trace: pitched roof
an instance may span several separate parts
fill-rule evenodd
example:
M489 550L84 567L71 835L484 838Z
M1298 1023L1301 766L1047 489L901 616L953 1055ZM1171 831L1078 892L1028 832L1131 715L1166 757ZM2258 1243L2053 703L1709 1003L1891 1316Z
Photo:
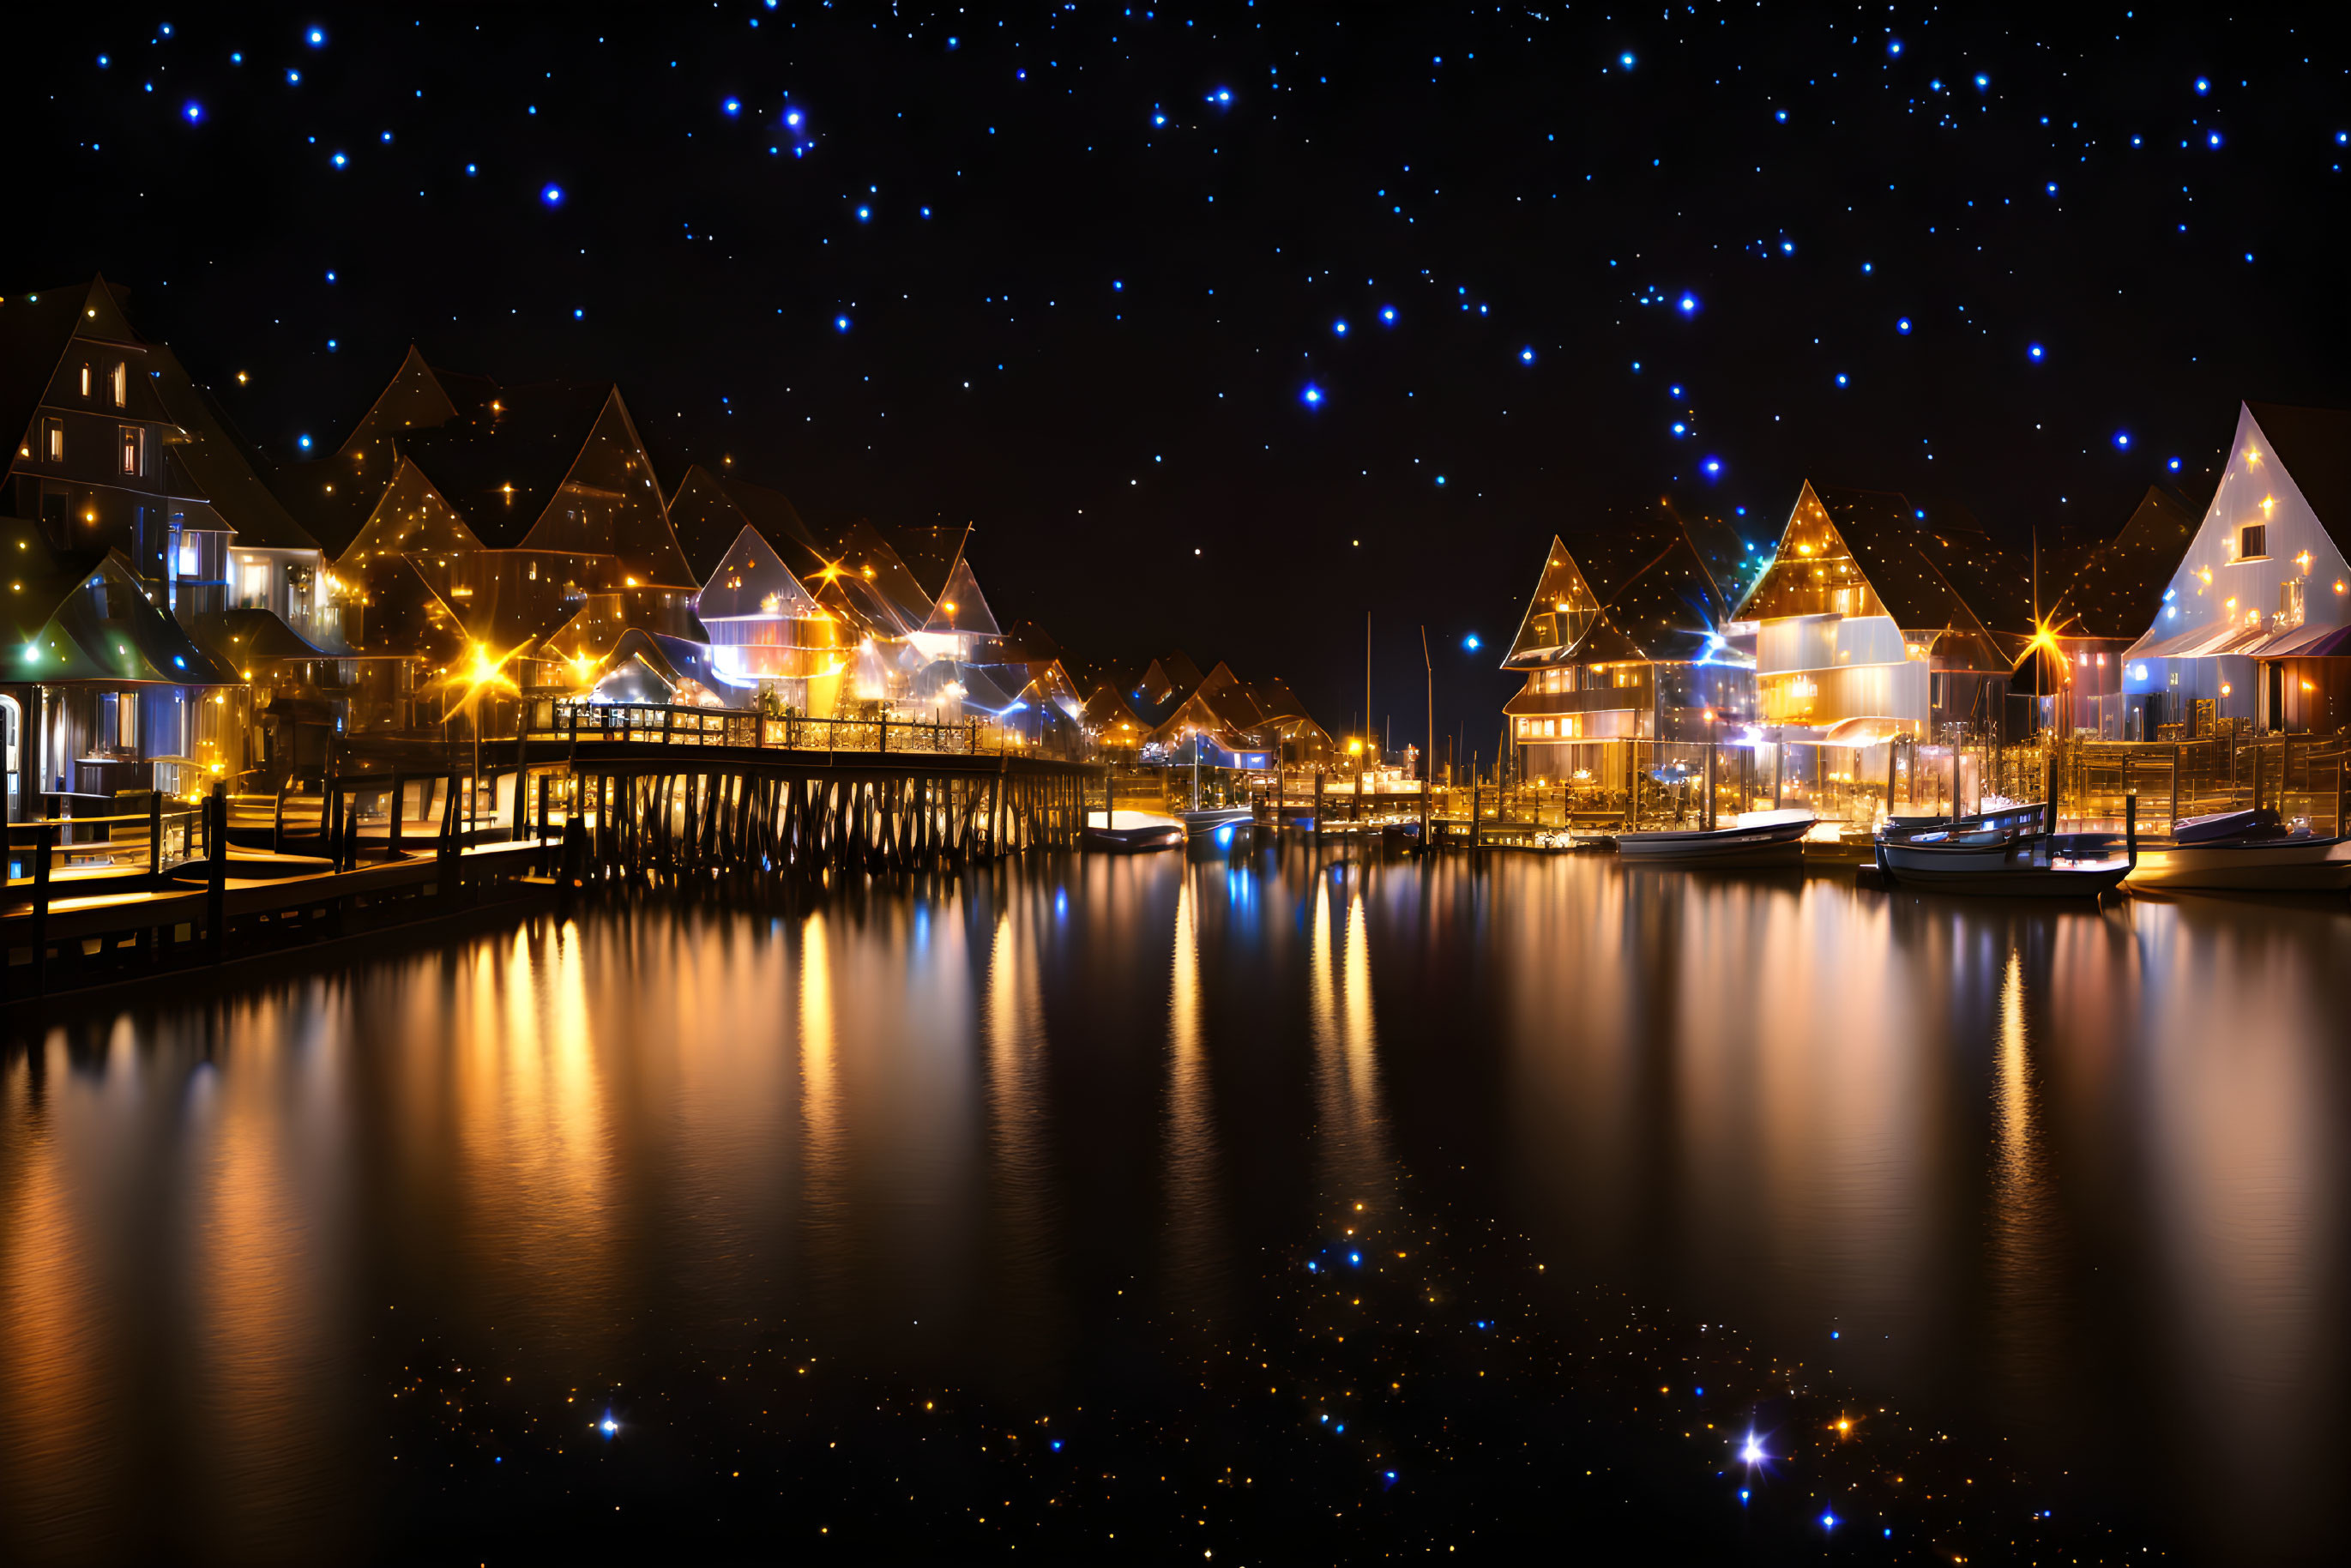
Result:
M2058 594L2046 617L2061 635L2136 639L2155 622L2166 589L2197 532L2201 519L2184 499L2168 489L2151 484L2131 516L2114 538L2094 547Z
M99 277L89 281L0 298L0 437L14 444L28 431L75 335L81 331L136 342L116 292Z
M975 634L994 638L1000 631L978 586L967 559L956 559L922 629L929 632Z
M1688 537L1676 528L1662 550L1626 581L1604 605L1591 629L1569 653L1579 662L1614 662L1629 658L1670 662L1702 660L1717 648L1729 609Z
M688 562L705 581L745 526L757 528L795 577L807 578L820 570L830 558L824 544L781 492L694 464L690 465L668 504L670 522Z
M825 613L758 528L746 524L725 552L697 597L697 612L704 618L785 617L811 620Z
M2351 412L2249 401L2245 405L2320 522L2346 556L2351 558Z
M0 549L10 561L11 580L23 587L0 599L0 629L5 634L7 679L48 682L76 680L217 685L235 683L236 674L197 646L177 622L148 598L130 560L118 550L60 553L50 550L35 523L0 517Z
M972 528L968 523L898 528L894 530L896 550L923 591L935 600L940 597L953 568L963 557Z

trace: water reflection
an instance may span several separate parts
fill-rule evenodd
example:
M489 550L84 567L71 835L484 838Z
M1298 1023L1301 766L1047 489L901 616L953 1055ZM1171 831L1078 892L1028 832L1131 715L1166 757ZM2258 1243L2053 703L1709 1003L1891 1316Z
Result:
M1562 1288L1594 1281L1753 1333L1783 1354L2013 1444L2241 1557L2304 1549L2351 1524L2331 1482L2342 1463L2347 1094L2336 997L2351 948L2346 911L2208 900L2060 911L1861 894L1824 882L1628 876L1594 859L1493 856L1404 867L1291 859L1073 861L783 911L600 907L431 950L363 954L346 969L230 977L221 991L59 1013L0 1061L0 1555L256 1560L368 1539L418 1357L495 1364L517 1420L564 1420L574 1390L635 1390L790 1333L825 1364L1015 1396L1129 1374L1143 1353L1107 1325L1101 1303L1135 1292L1207 1333L1261 1311L1265 1260L1414 1175L1438 1198L1529 1235Z

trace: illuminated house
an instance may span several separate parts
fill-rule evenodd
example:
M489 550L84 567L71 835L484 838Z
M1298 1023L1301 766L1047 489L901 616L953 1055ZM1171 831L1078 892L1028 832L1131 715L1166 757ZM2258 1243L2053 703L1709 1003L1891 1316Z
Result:
M838 616L815 601L758 529L745 525L703 588L695 607L711 643L710 669L719 699L735 707L750 706L766 694L773 703L799 713L825 717L833 716L848 662Z
M689 465L667 506L669 520L691 568L705 584L745 527L756 528L792 574L805 583L835 556L781 492L695 464Z
M2199 527L2163 592L2160 609L2126 655L2123 691L2140 709L2144 727L2191 723L2198 702L2211 701L2218 718L2245 721L2270 731L2335 730L2351 718L2351 413L2249 402L2241 405L2229 461Z
M1979 593L2011 597L2008 566L1976 530L1935 532L1924 526L1924 515L1899 494L1821 487L1804 484L1770 564L1738 611L1733 636L1753 640L1758 718L1789 738L1838 746L1872 746L1896 735L1933 737L1947 722L1983 728L2001 722L2013 660L1952 579L1980 577Z
M334 551L349 641L369 653L422 653L387 640L385 611L410 623L414 607L382 606L362 584L383 561L402 559L477 647L525 690L564 687L582 657L601 660L629 626L668 636L699 638L692 606L698 589L668 521L651 462L617 389L606 384L546 383L507 389L486 378L435 370L414 349L334 456L281 473L287 501Z
M2167 607L2166 591L2197 532L2199 516L2183 499L2161 486L2150 486L2122 528L2110 538L2062 552L2043 552L2038 565L2042 583L2064 583L2042 618L2043 628L2021 648L2013 687L2038 699L2037 728L2108 739L2152 740L2162 720L2147 721L2147 702L2125 695L2126 652Z
M853 639L845 699L877 710L912 692L917 674L929 663L911 640L930 620L934 604L893 548L869 521L859 520L842 538L838 557L806 580L810 591L820 605L840 616Z
M39 791L104 795L120 789L193 789L215 767L231 776L256 763L245 694L225 695L212 683L235 680L230 616L318 653L340 648L317 544L263 483L223 417L165 346L141 340L130 325L121 293L99 277L86 284L0 298L0 418L16 435L0 487L0 507L27 521L14 539L23 572L9 612L29 637L36 625L73 624L77 598L102 606L99 619L122 623L120 654L92 650L93 665L49 664L31 690L2 700L12 815L37 815ZM126 607L131 595L178 624L164 637ZM19 647L10 674L34 661L29 642ZM102 668L144 648L145 664Z
M1621 791L1631 780L1629 743L1726 740L1753 717L1753 676L1726 637L1727 605L1674 510L1660 505L1611 515L1574 554L1555 536L1529 609L1500 667L1527 673L1527 685L1504 706L1520 777Z
M232 672L201 650L179 623L153 601L152 591L119 549L54 551L37 523L0 518L0 560L5 560L9 590L0 599L6 652L0 663L0 728L5 728L6 803L9 821L57 815L64 800L45 803L42 797L110 797L130 789L191 795L250 766L247 694ZM106 806L93 800L72 814L105 814Z

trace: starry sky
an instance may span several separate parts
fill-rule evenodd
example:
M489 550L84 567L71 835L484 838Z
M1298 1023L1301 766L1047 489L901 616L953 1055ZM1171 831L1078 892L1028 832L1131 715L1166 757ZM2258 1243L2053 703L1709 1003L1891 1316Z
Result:
M1362 711L1364 614L1373 615L1373 702L1402 741L1422 728L1420 625L1437 654L1438 725L1489 753L1510 679L1495 671L1555 530L1573 541L1609 507L1668 496L1772 540L1803 477L1964 505L2005 543L2116 527L2151 480L2207 498L2241 398L2346 404L2342 233L2351 143L2351 50L2321 7L2226 17L2207 8L1519 5L1408 7L1043 4L1001 8L724 1L706 6L257 10L56 7L15 27L6 117L17 197L0 294L106 273L275 463L331 449L414 341L436 362L506 380L617 380L672 486L695 459L783 489L814 522L976 523L972 559L1000 620L1032 617L1080 653L1140 657L1169 645L1290 682L1334 730Z

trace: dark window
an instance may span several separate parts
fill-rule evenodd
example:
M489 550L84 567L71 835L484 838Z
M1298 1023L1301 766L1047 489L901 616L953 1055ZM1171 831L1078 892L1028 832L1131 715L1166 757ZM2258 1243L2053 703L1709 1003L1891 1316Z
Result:
M2244 559L2266 557L2266 528L2264 524L2248 524L2241 527L2239 558Z

